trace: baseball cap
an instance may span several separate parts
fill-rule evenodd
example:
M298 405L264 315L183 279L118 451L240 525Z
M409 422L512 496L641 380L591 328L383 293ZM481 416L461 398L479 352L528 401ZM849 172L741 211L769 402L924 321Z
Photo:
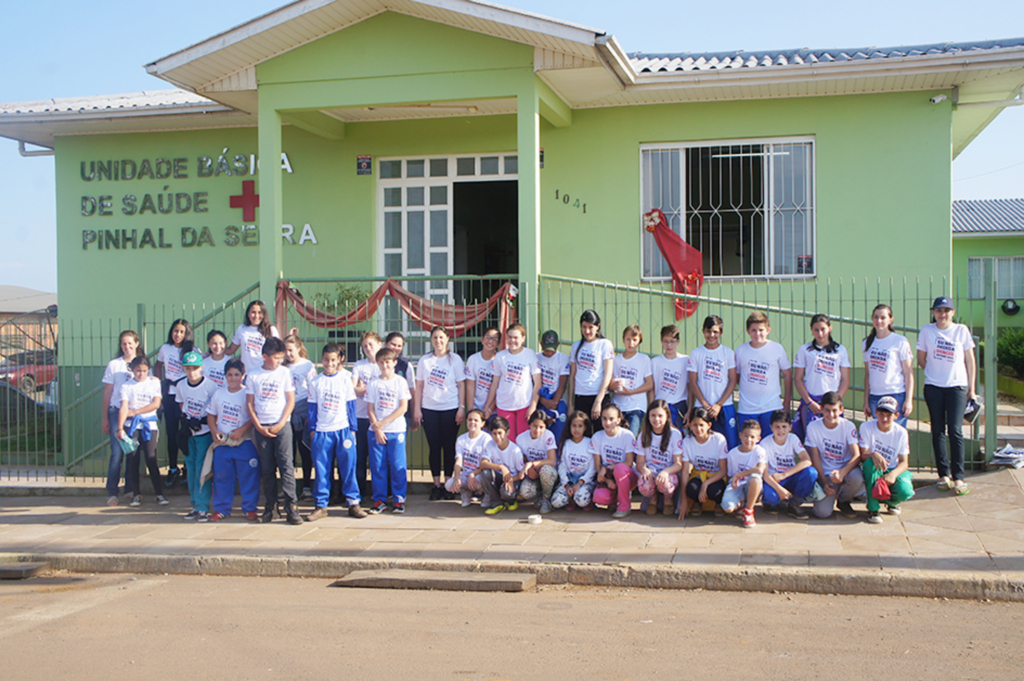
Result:
M891 396L884 396L876 403L876 411L880 410L895 414L898 413L899 409L897 400Z
M182 359L182 366L197 366L201 367L203 363L202 355L200 353L193 351L185 353Z
M936 298L931 308L932 310L945 308L951 310L956 309L952 301L949 297L945 296L941 296Z
M557 334L554 330L546 330L541 337L541 350L557 349L559 345L559 338Z

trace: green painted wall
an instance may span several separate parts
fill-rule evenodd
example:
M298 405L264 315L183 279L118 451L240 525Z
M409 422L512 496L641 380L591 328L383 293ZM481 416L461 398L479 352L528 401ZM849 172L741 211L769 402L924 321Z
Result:
M1024 236L1014 237L957 237L953 239L953 276L961 296L957 313L964 323L971 325L979 335L984 325L984 300L967 301L968 279L968 259L979 257L1000 257L1024 255ZM1012 316L1007 315L999 308L1004 300L999 298L997 308L997 328L1024 327L1024 312ZM1024 304L1024 301L1018 300L1018 304Z

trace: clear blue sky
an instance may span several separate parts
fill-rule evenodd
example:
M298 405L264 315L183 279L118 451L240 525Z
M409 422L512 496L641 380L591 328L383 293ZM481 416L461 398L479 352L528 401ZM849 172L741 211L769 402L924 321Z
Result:
M613 33L626 51L662 52L882 46L1024 37L1024 2L1001 0L969 4L959 0L865 0L855 3L828 1L781 6L761 0L736 0L726 3L685 3L674 0L636 4L609 0L509 0L506 4ZM122 0L8 2L3 11L5 30L0 77L0 102L166 89L170 85L145 73L142 65L284 4L283 0L180 0L158 3ZM20 158L15 141L0 140L0 204L3 208L0 284L20 285L47 291L56 290L53 158ZM1024 107L1007 109L953 164L953 198L1024 198Z

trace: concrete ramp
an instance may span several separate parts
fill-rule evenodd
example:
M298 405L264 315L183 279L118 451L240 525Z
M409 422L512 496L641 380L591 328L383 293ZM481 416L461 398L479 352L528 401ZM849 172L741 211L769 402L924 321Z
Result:
M392 568L379 570L361 570L352 572L331 585L337 587L380 588L399 589L495 592L520 592L536 588L536 574L528 573L465 572L396 569Z

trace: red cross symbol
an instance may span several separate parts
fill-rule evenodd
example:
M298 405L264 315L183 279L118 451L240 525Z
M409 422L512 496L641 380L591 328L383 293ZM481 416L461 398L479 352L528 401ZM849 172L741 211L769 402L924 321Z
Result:
M230 207L235 208L242 208L243 212L243 221L251 222L255 222L255 208L260 206L259 194L255 194L255 181L246 179L243 183L242 195L230 196Z

